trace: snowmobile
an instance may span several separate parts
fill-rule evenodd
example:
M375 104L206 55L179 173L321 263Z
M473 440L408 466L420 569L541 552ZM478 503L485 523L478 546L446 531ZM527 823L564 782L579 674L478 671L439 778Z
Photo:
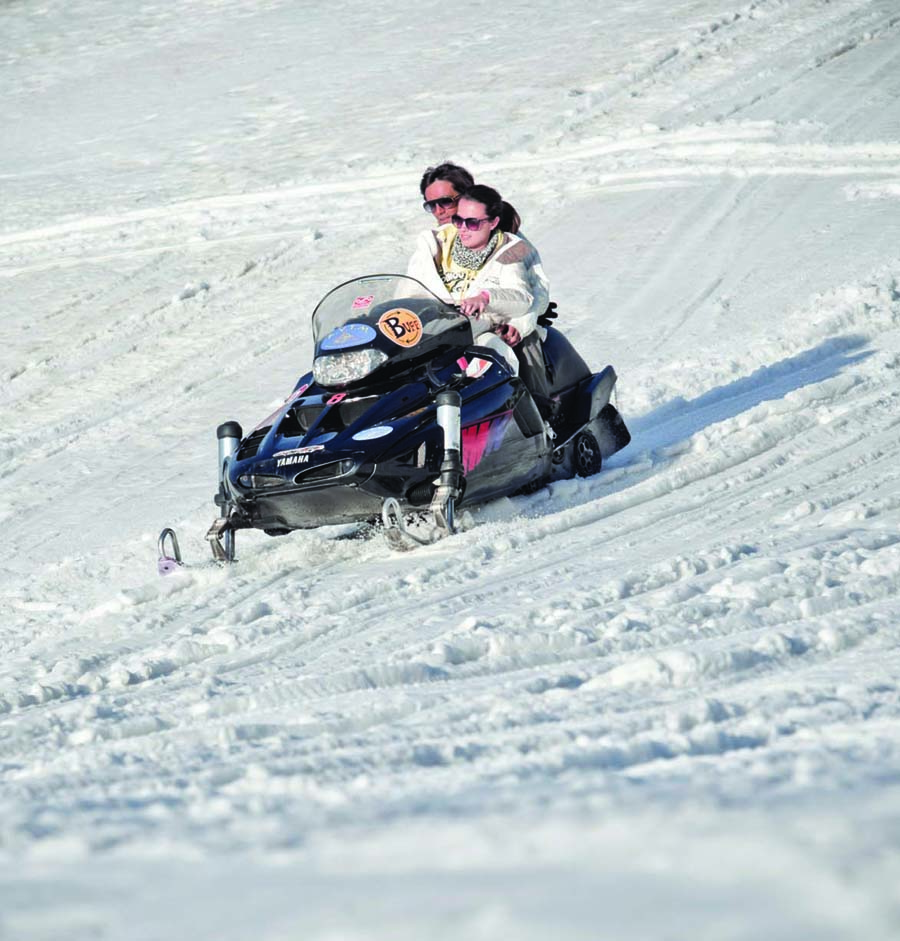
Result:
M346 522L382 525L389 543L401 549L455 533L459 511L507 495L529 492L551 480L597 473L603 460L629 443L630 433L610 400L617 378L611 365L594 374L561 332L550 325L543 348L558 416L550 427L507 359L509 352L495 336L473 336L473 322L410 276L382 273L346 281L326 294L312 313L314 352L312 371L301 377L282 405L245 435L237 421L219 425L217 516L207 536L216 560L233 561L236 531L249 527L274 535Z

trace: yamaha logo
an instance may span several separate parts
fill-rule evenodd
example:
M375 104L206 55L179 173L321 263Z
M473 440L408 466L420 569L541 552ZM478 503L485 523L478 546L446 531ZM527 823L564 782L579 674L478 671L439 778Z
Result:
M295 454L290 456L277 459L276 468L281 468L295 465L308 463L310 459L309 454Z

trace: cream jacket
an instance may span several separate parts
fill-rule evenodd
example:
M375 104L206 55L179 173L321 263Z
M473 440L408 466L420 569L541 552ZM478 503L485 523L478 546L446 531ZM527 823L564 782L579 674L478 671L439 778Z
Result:
M483 322L485 331L500 323L510 323L524 337L535 331L537 317L545 311L549 300L549 291L538 253L528 241L505 232L503 243L489 258L471 281L465 296L477 295L480 291L487 291L490 299L486 309L478 320ZM438 262L457 234L454 226L448 225L436 230L425 231L419 236L415 251L408 265L407 274L417 279L436 295L451 304L463 299L451 296L438 269Z

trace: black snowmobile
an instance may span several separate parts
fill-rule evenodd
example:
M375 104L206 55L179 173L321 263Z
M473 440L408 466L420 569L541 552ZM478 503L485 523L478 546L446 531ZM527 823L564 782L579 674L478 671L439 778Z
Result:
M236 421L219 426L219 488L215 501L220 511L208 534L215 559L233 561L237 529L258 528L271 535L332 524L381 521L389 541L399 547L429 542L455 531L457 511L503 496L533 490L552 479L597 473L603 459L625 446L631 437L610 398L617 378L611 365L594 374L560 331L550 327L543 347L559 417L551 430L500 349L474 341L471 321L409 276L385 274L356 278L335 288L320 301L311 318L315 348L312 372L304 375L281 407L246 435Z

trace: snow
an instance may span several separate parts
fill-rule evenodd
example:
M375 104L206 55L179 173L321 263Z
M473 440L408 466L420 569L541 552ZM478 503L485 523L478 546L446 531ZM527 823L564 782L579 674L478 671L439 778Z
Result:
M203 0L181 5L48 0L0 5L0 180L4 195L0 231L0 518L4 540L0 627L0 938L395 941L399 939L893 939L900 936L900 222L900 17L892 0L696 0L473 4L398 0L387 9L353 0L320 7L277 0ZM309 313L324 291L353 274L402 268L426 217L417 204L422 169L450 157L512 200L542 253L564 328L595 368L613 362L633 443L598 474L479 509L472 530L408 555L328 529L275 538L240 532L237 566L215 568L203 537L214 515L216 424L231 418L253 427L309 365ZM193 567L157 578L156 538L170 524Z

